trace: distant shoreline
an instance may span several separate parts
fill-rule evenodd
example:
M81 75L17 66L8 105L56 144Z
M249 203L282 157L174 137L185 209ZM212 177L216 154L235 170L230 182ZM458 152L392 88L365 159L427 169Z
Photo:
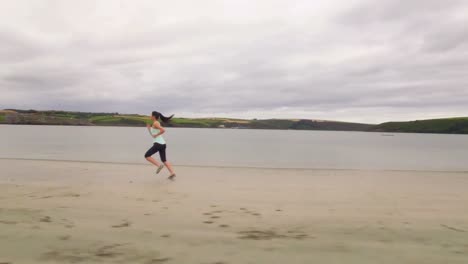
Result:
M403 122L388 122L380 124L369 124L335 121L303 119L246 119L224 118L188 118L174 117L165 127L202 128L233 129L290 130L335 131L351 131L370 132L393 133L414 133L437 134L468 134L468 117L447 118L441 119L420 120ZM149 121L148 116L133 114L103 113L58 111L46 111L7 109L5 110L0 110L0 124L21 125L90 126L131 127L144 127Z

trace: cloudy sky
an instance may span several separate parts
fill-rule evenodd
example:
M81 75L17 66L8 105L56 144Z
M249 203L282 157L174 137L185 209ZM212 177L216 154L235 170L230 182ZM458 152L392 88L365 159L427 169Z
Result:
M153 110L189 117L222 116L249 118L307 118L377 123L392 120L405 120L468 115L468 0L456 0L264 0L124 1L0 0L0 108L43 109L89 111L105 111L146 114Z

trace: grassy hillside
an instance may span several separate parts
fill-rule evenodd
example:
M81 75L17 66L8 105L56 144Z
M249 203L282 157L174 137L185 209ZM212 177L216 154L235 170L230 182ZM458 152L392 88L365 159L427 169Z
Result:
M0 123L15 124L59 125L110 126L144 126L151 121L148 116L136 115L124 115L116 113L101 113L79 112L53 111L18 110L12 109L0 112L1 116ZM176 117L164 126L171 127L213 128L237 128L260 129L284 129L307 130L333 130L356 131L365 131L370 129L373 125L328 121L275 119L261 120L252 120L221 118L182 118Z
M423 133L439 133L462 134L468 134L468 117L461 117L457 118L436 119L426 120L421 120L405 122L389 122L381 124L376 126L371 129L372 131L395 132Z
M376 125L330 121L326 121L299 119L278 119L254 120L219 118L184 118L176 117L164 126L172 127L213 128L234 128L257 129L282 129L305 130L326 130L349 131L392 132L425 133L435 133L468 134L468 117L425 120L421 120L406 122L389 122ZM0 123L13 124L61 125L102 126L129 126L142 127L151 122L148 116L128 114L54 111L17 110L12 109L7 110L0 110Z

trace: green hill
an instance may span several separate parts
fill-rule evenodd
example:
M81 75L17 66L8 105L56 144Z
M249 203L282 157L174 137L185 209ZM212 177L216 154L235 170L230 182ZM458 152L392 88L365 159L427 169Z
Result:
M383 123L372 128L371 131L388 132L397 132L420 133L437 133L460 134L468 134L468 117L460 117L456 118L435 119L425 120L420 120L405 122L391 122Z
M9 109L0 111L0 123L13 124L54 125L70 125L93 126L144 126L151 121L148 116L113 113L70 112L64 111L47 111L25 110ZM276 119L258 120L254 119L252 120L225 118L180 118L176 117L164 126L172 127L211 128L232 128L255 129L284 129L307 130L333 130L356 131L365 131L371 128L373 125L330 121L302 120Z
M405 122L388 122L377 125L343 122L300 119L270 119L260 120L254 119L250 120L242 119L220 118L184 118L176 117L164 126L171 127L214 128L268 129L316 130L355 131L382 132L432 133L461 134L468 134L468 117L451 118L441 119L421 120ZM8 109L6 110L0 110L0 124L64 125L95 126L129 126L142 127L151 121L148 116L132 114L82 112L54 111L19 110L15 109Z

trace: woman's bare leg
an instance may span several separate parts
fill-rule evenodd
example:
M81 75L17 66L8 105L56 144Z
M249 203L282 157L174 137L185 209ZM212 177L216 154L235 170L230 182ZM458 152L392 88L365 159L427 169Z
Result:
M151 163L158 167L160 166L160 162L159 164L154 158L150 157L146 157L146 161L147 160Z
M171 176L174 175L175 175L175 173L170 162L167 161L163 163L165 164L165 165L169 171Z

